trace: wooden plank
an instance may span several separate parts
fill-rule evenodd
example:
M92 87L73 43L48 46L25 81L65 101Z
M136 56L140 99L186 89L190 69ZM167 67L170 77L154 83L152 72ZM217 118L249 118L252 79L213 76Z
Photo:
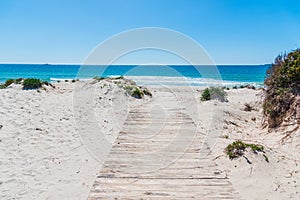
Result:
M88 199L90 200L107 199L240 199L239 195L234 190L226 175L219 170L217 165L208 157L202 155L209 155L210 150L207 144L205 144L205 134L198 131L196 125L186 113L186 109L182 108L179 101L167 90L164 95L158 97L154 97L152 101L130 111L127 119L108 157L96 179ZM156 105L161 105L164 109L152 109Z

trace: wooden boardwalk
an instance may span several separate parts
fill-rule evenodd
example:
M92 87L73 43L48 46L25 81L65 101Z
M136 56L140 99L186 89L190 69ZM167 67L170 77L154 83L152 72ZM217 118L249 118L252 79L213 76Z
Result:
M131 111L130 112L123 129L120 133L102 169L96 179L89 195L89 200L112 199L223 199L239 199L239 195L235 192L225 174L223 174L209 156L210 150L208 146L204 143L205 134L201 133L196 130L196 125L181 106L181 104L171 92L165 91L148 103Z

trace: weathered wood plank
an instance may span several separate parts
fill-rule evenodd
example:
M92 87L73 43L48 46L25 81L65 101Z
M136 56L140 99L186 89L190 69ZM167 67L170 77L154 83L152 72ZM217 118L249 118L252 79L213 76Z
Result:
M166 91L164 95L160 97L156 97L149 103L130 111L127 119L108 157L96 179L92 189L90 193L89 200L110 199L197 199L239 199L239 195L234 190L225 173L219 170L217 165L208 157L202 155L209 155L210 150L205 143L205 134L198 131L196 125L186 113L185 109L181 107L180 103L170 92ZM151 109L158 104L165 109L162 110L156 109Z

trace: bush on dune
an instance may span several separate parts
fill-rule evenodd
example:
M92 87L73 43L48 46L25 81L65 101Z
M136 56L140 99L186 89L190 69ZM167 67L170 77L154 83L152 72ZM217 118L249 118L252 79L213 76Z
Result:
M28 89L37 89L43 86L43 85L50 86L54 88L54 86L50 83L46 81L44 81L44 82L39 79L33 78L28 78L24 79L22 78L18 78L16 79L10 79L6 80L6 82L0 85L0 89L2 89L6 88L12 84L21 84L23 85L23 89L27 90Z
M258 152L260 152L264 153L264 149L265 148L261 145L248 143L242 142L244 141L237 140L227 146L225 150L226 153L231 160L234 159L244 156L247 149L251 149L253 153L258 154ZM266 162L269 162L268 157L264 154L263 155L264 159L265 157ZM251 162L246 158L248 163L251 164Z
M217 87L209 87L211 88L207 88L202 92L201 96L201 100L203 101L207 101L213 99L214 99L218 100L222 102L226 102L227 100L227 94L224 90L223 88Z
M37 89L41 87L42 87L42 81L40 79L32 78L28 78L24 80L23 83L23 89L27 90L32 89Z
M278 127L282 124L284 120L290 121L292 117L296 117L296 116L300 101L300 49L296 49L298 50L293 51L288 54L281 55L277 57L272 65L267 72L267 76L265 80L265 84L267 88L265 91L265 97L263 105L263 111L266 118L266 122L269 128L274 128Z
M109 77L105 78L101 77L94 77L94 79L98 81L105 80L109 82L113 83L120 87L124 89L126 93L127 94L132 97L139 99L141 99L146 96L152 97L152 93L145 87L141 86L138 86L135 81L128 79L127 79L122 76L118 76L120 77L112 77L114 78ZM104 85L106 85L105 83Z
M210 88L204 88L206 89L202 92L201 96L201 100L203 101L207 101L211 99L211 95L209 89Z
M4 85L7 87L15 82L15 80L13 79L10 79L6 80L6 81Z
M5 83L0 85L0 89L4 89L11 85L11 84L15 83L16 84L20 84L23 79L21 78L17 78L19 79L9 79L5 81Z

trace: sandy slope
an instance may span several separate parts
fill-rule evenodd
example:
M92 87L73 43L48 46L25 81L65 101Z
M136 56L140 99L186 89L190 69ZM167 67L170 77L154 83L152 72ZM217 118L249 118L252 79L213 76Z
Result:
M0 109L1 125L3 126L0 130L0 199L86 199L97 172L101 166L89 152L83 144L73 116L73 94L75 83L57 83L55 89L48 88L47 91L41 90L38 93L36 90L24 91L18 86L12 86L7 89L0 90L0 98L1 104ZM103 82L104 88L98 88L95 93L94 107L98 124L101 129L106 135L109 141L113 141L119 131L120 125L125 120L128 107L127 102L139 104L139 101L127 96L124 91L114 84ZM79 83L82 90L87 90L91 88L91 84L87 83ZM100 95L103 99L99 99Z
M2 127L0 131L0 199L85 199L87 196L101 165L89 152L81 139L81 135L73 115L73 100L74 83L57 83L55 89L24 91L18 85L7 89L0 90L0 114ZM300 199L300 152L300 133L295 133L292 137L283 143L279 143L283 135L279 132L269 133L261 127L262 115L261 117L260 91L247 89L232 90L228 92L229 103L221 103L216 101L204 102L199 101L200 92L199 88L176 87L169 87L181 102L193 120L198 126L198 130L208 135L207 139L212 147L211 158L219 164L221 170L227 174L234 187L244 199ZM127 96L124 91L114 84L102 80L95 91L92 107L98 125L109 141L113 142L127 116L129 109L142 104L144 100L137 100ZM224 149L228 144L236 139L240 139L250 142L256 142L265 146L270 161L268 164L261 155L246 154L253 164L248 164L244 158L231 161L224 155ZM83 91L94 90L93 85L86 82L81 84L78 88ZM258 110L249 112L243 111L244 103L249 103ZM159 93L167 88L151 87L151 91ZM83 119L86 112L79 112Z
M284 137L283 131L272 131L269 133L267 129L262 129L262 105L261 107L262 92L245 89L229 90L229 101L223 109L224 113L223 118L219 119L223 127L220 131L220 136L217 140L215 147L213 149L213 153L217 162L227 173L234 187L244 199L300 199L300 145L300 131L294 133L293 137L283 143L280 139ZM231 161L224 155L224 147L231 142L237 140L242 140L249 143L255 143L263 145L269 160L269 164L261 154L257 155L251 152L247 152L246 156L252 164L250 164L243 158ZM252 105L256 110L249 112L244 111L245 103ZM229 136L227 140L225 136Z

